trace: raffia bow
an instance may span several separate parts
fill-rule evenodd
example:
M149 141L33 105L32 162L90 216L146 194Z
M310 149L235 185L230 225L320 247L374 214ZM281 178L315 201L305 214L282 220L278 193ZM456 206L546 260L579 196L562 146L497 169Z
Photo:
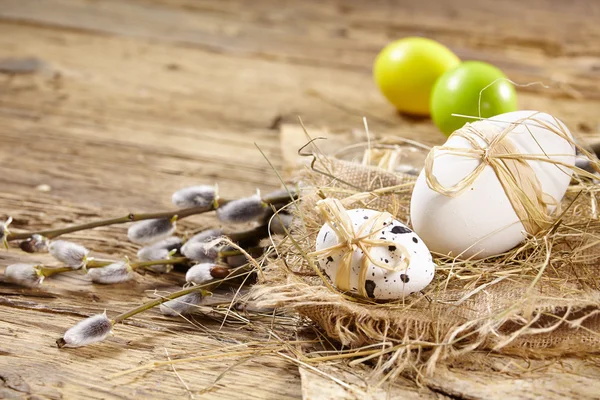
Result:
M539 126L553 132L573 145L573 141L557 121L557 126L529 117L514 122L498 134L498 128L491 124L482 124L482 131L470 123L453 133L450 137L461 137L467 140L473 148L458 148L446 146L434 146L425 160L425 173L427 184L433 190L448 197L456 197L471 187L488 165L493 169L501 184L512 206L527 232L533 235L552 225L553 219L549 210L548 206L558 206L558 201L543 191L540 183L528 160L548 162L562 166L587 176L587 172L558 160L553 160L546 154L521 154L515 145L507 136L516 127L526 121L533 121ZM435 158L440 153L479 159L480 163L474 170L455 185L447 187L441 184L433 173L433 169ZM486 144L482 146L476 138L480 139Z
M316 208L337 236L338 244L309 254L317 258L326 258L346 249L341 259L335 280L336 287L342 291L351 291L352 260L354 252L360 249L363 255L361 259L358 281L358 294L367 299L368 295L365 286L368 270L370 263L388 271L395 272L405 270L410 264L410 254L404 247L393 241L374 238L388 224L393 220L393 216L387 212L378 212L364 222L357 232L347 211L339 200L330 198L319 201ZM395 246L402 254L400 260L394 265L386 264L375 259L370 252L372 248L380 246Z

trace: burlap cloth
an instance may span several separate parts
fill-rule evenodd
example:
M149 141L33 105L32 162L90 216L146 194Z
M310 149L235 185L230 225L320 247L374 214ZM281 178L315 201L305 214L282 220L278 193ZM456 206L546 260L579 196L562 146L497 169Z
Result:
M382 188L396 187L393 193L364 198L354 204L346 204L347 208L368 208L390 212L402 221L407 221L411 191L416 177L391 173L375 168L329 158L316 164L314 169L306 168L299 178L302 188L302 200L292 235L295 241L285 240L279 244L280 259L269 266L263 282L255 287L253 294L260 306L280 307L292 310L308 318L322 328L328 336L349 347L356 348L385 342L396 349L405 347L418 353L417 359L431 367L440 360L477 350L491 350L500 353L539 357L570 355L584 355L600 351L600 305L599 274L600 248L594 241L600 241L600 225L596 219L594 205L596 192L588 190L573 203L574 195L568 194L564 201L568 209L561 225L550 234L530 239L529 249L497 259L480 261L470 266L441 257L434 258L438 266L434 280L424 292L413 294L400 303L374 304L350 299L326 287L319 276L305 276L314 272L314 268L307 262L305 254L313 250L317 231L323 223L313 209L319 195L342 199L359 192L368 192Z

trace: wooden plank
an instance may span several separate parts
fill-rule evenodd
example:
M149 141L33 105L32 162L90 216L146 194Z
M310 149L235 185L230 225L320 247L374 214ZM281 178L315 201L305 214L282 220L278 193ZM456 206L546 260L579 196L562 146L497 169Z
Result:
M575 359L562 359L558 361L529 361L514 359L497 359L497 365L490 366L490 360L494 358L490 357L479 364L475 363L466 368L439 368L433 377L427 380L427 386L433 391L451 398L482 399L494 398L501 399L515 398L522 399L563 399L567 398L588 399L598 399L598 378L600 371L594 362L585 362ZM491 368L486 371L481 370L486 364ZM477 358L481 360L486 356L480 354Z
M161 5L138 6L133 13L134 4L126 2L106 2L93 13L87 12L92 6L79 1L43 2L33 7L24 6L21 2L6 0L0 16L13 21L35 21L36 26L62 27L75 30L77 39L87 35L120 35L154 41L151 49L143 45L143 55L132 46L121 50L129 55L120 69L111 69L122 77L110 78L112 83L132 85L139 79L146 85L162 80L148 78L164 76L159 68L173 68L173 60L187 60L191 54L201 53L188 59L192 64L178 65L169 76L169 92L184 86L190 94L190 79L202 77L204 96L195 96L197 110L214 105L208 112L214 113L234 111L236 121L243 115L249 120L269 112L274 117L281 105L301 103L303 107L289 107L302 115L308 99L314 105L313 91L323 93L337 104L348 104L353 109L378 115L382 109L391 111L374 89L369 73L372 59L387 38L363 33L353 19L362 18L366 11L359 8L345 23L358 30L355 37L336 37L328 29L319 29L319 23L310 31L294 29L295 24L285 24L295 15L289 11L275 27L270 24L251 24L256 11L241 11L239 15L220 12L209 13L202 9L191 14L189 9L177 10ZM496 28L489 36L526 32L546 40L556 37L564 55L553 57L554 63L547 63L547 55L528 45L519 48L503 45L496 48L487 44L473 48L440 33L442 39L463 57L487 60L501 66L513 80L522 83L541 81L553 87L552 91L535 85L522 90L538 93L544 91L553 96L575 96L596 98L598 83L594 57L572 55L577 42L572 36L583 30L592 37L598 29L587 23L597 12L598 7L574 4L566 24L565 14L545 12L542 6L518 13L534 21L544 21L545 31L536 24L529 29L509 29L514 24L524 24L513 15L498 20L503 29ZM385 33L390 24L406 24L406 31L390 35L427 33L414 29L414 17L425 21L437 15L432 23L457 25L443 12L425 9L417 15L399 12L399 22L390 22L384 7L379 10L379 30ZM470 24L457 27L457 36L474 40L486 35L464 33L473 27L488 30L496 25L482 22L487 15L459 4L455 7L468 13L462 18ZM357 66L349 71L337 71L335 66L324 64L323 51L331 61L342 57L348 65ZM216 41L214 52L201 45L212 39L227 37L227 29L238 31L225 45ZM315 60L311 69L292 59L286 61L286 53L291 51ZM571 29L563 36L555 33L548 37L548 28L570 26L584 14L590 17L578 20L576 29ZM136 75L123 80L122 73L126 66L139 62ZM249 44L270 43L266 60L260 51ZM555 99L539 104L550 111L560 110ZM237 89L230 94L223 90L219 78L226 80ZM369 90L357 92L344 82L352 82ZM306 15L307 20L324 20L319 7L320 18L315 16L315 11ZM114 17L119 13L132 13L133 20ZM262 94L265 86L277 94L266 98ZM93 60L96 67L105 66L107 58ZM310 116L317 124L321 122L313 106ZM186 58L176 56L180 47L186 48ZM116 47L107 40L102 46L104 51ZM328 111L327 120L337 122L338 117ZM199 105L199 97L210 99L212 103ZM178 98L178 111L187 102ZM172 19L178 20L178 29L172 29ZM243 107L222 107L235 104L244 101ZM103 53L90 49L88 57ZM311 45L314 40L325 42L322 46ZM296 5L300 16L305 8ZM85 62L89 60L74 60L70 57L69 62ZM77 41L69 40L69 50ZM163 57L169 53L174 56L170 60ZM530 107L526 97L522 106ZM154 42L167 44L162 48ZM104 42L94 36L94 42ZM47 36L46 31L36 36ZM204 77L213 77L209 83ZM275 100L278 106L270 107ZM262 71L256 75L250 71Z
M589 135L600 135L600 2L578 0L491 1L460 0L451 2L330 0L319 2L256 0L251 3L239 0L104 0L0 0L0 219L13 215L15 229L46 227L139 211L168 208L172 191L196 183L219 183L223 195L233 197L278 188L279 180L256 149L256 142L275 166L281 169L299 145L296 121L299 115L316 132L327 131L331 139L325 149L362 138L362 116L367 116L373 136L395 134L433 144L445 139L428 120L399 116L374 88L370 66L377 52L389 41L406 35L425 35L446 43L464 59L478 59L495 63L518 83L542 81L551 88L535 85L518 89L521 108L543 110L564 119L573 131ZM268 340L269 334L231 322L219 330L218 320L196 317L195 324L161 317L155 310L116 328L116 335L102 345L76 350L57 350L53 342L66 328L85 316L107 309L116 314L152 297L154 288L167 292L181 286L181 274L161 279L148 274L137 278L132 286L96 287L79 274L49 280L43 290L20 289L10 285L0 285L0 397L91 398L170 398L190 395L177 377L168 367L108 381L105 376L165 357L165 347L173 358L250 340ZM218 359L179 365L177 371L197 397L240 398L300 398L300 375L295 365L273 355L252 359ZM468 373L442 370L419 392L408 384L397 388L404 396L484 398L517 397L516 384L542 396L593 396L598 370L581 369L584 378L556 372L515 381L502 374L474 374L474 386L465 385ZM116 226L70 236L102 256L134 255L137 247L125 241L125 226ZM29 256L12 249L0 254L0 265L31 260L50 262L46 255ZM180 224L182 233L217 224L209 214ZM313 398L326 396L318 390L329 381L302 382ZM280 131L293 134L294 144L280 141Z
M11 305L4 303L3 308L10 307L19 319L0 319L0 333L3 342L0 372L3 383L0 387L0 397L6 398L36 396L43 398L87 398L92 399L157 398L188 397L188 392L175 374L169 368L163 367L142 374L138 373L114 379L106 378L112 374L156 360L166 360L165 348L171 357L191 356L223 346L224 340L235 340L235 333L229 337L211 338L198 333L199 329L191 326L184 328L181 323L166 321L162 318L150 317L158 323L147 323L143 326L120 326L115 329L116 336L108 340L99 348L90 347L71 351L60 350L51 345L56 337L60 336L65 326L76 323L83 316L72 311L49 308L29 310L25 304L17 308L16 302ZM300 389L296 369L278 358L264 356L245 361L242 368L235 368L241 359L217 359L186 363L177 365L177 372L193 393L207 393L209 398L239 399L240 393L245 393L245 398L297 398ZM260 375L260 386L255 380ZM110 308L116 306L111 300Z
M378 379L364 380L365 371L360 368L321 367L318 371L305 367L300 367L303 399L374 399L391 398L414 399L558 399L572 398L598 399L598 375L600 371L596 365L576 359L562 358L560 363L553 361L528 361L516 359L496 357L492 355L477 354L466 357L467 361L459 362L460 366L437 368L433 376L423 379L420 386L402 376L393 382L385 382L378 385Z
M444 395L430 390L426 387L419 387L406 379L400 379L392 384L387 383L381 386L366 385L364 378L360 375L365 372L360 370L355 374L335 368L320 368L316 371L302 366L299 370L301 379L303 400L334 400L361 399L370 400L390 398L413 400L444 399L449 398Z

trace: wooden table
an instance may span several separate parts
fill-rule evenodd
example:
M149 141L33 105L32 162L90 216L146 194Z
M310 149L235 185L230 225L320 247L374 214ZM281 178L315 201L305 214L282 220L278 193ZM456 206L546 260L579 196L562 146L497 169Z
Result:
M293 125L299 115L311 128L328 131L334 147L364 139L361 118L366 115L373 135L399 135L429 143L440 143L444 139L429 120L400 116L386 103L373 84L370 67L377 52L390 40L410 35L423 35L442 41L464 59L477 59L495 64L517 83L541 82L548 86L532 85L518 88L520 108L546 111L563 119L573 131L590 136L600 132L600 2L593 0L384 1L164 0L0 0L0 218L14 216L14 230L56 226L138 211L169 208L170 193L179 188L200 183L218 183L222 194L232 197L278 188L279 180L255 146L256 142L276 168L283 168L292 144L280 140L280 132ZM100 345L69 351L57 349L53 341L82 317L108 309L111 314L125 310L153 297L153 289L173 290L182 279L141 276L134 285L94 287L80 274L49 280L40 291L0 285L0 398L172 398L191 395L219 398L300 398L302 393L298 366L278 356L244 360L210 360L178 366L177 373L165 367L110 380L105 376L171 355L192 354L255 337L251 330L228 326L219 334L208 335L189 322L162 318L158 312L149 312L116 329L116 335ZM446 372L420 390L406 383L402 396L428 398L597 397L599 372L572 373L556 372L516 379L503 372L492 376L472 374L475 384L464 385L459 372ZM125 226L113 226L70 236L102 255L134 254L135 247L124 240ZM18 261L50 261L46 255L28 255L14 249L0 253L2 266ZM305 377L304 392L307 398L325 397L328 380L316 386ZM215 223L210 217L201 217L183 225L184 231ZM194 323L213 327L219 323L199 318Z

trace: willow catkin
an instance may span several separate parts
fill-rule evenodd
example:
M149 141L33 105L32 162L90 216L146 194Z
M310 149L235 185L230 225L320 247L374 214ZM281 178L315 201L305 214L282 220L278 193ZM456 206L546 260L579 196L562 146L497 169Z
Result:
M235 255L226 257L226 262L228 266L233 267L239 267L248 264L248 260L246 256L243 254L238 254L240 255Z
M108 336L112 329L112 323L108 318L105 313L95 315L79 322L74 326L65 332L64 336L56 342L59 347L80 347L103 341Z
M212 246L212 247L207 243L191 243L182 247L181 251L184 256L194 261L201 262L213 262L217 259L218 255L218 251L216 247Z
M167 249L153 246L141 248L137 253L137 255L140 261L149 261L166 260L171 258L172 252ZM172 269L172 265L168 264L159 264L145 267L155 272L160 273L168 273Z
M221 206L216 211L217 216L222 222L236 224L245 223L254 221L264 217L267 209L260 196L258 194L253 196L247 197L232 201Z
M128 230L128 237L131 242L139 244L150 244L166 238L172 235L176 229L176 223L174 219L166 218L161 218L159 219L151 219L137 222L130 226Z
M218 229L209 229L200 232L196 234L187 240L181 247L181 253L185 255L189 258L193 258L186 255L186 253L191 253L190 246L200 243L207 243L223 235L222 230ZM201 259L196 261L202 261ZM216 259L216 252L215 257Z
M210 281L214 279L210 271L216 266L212 263L200 263L190 268L187 272L185 278L188 283L193 283L199 285Z
M203 297L201 293L197 292L193 292L175 299L170 300L161 304L160 307L160 311L163 315L172 316L184 315L193 313L197 307L202 301Z
M214 203L216 194L215 187L207 185L198 185L200 186L195 186L184 188L173 193L172 198L172 203L179 208L207 207Z
M89 250L83 246L72 242L61 240L56 241L52 241L48 248L51 255L59 261L74 269L78 269L84 266L88 256Z
M186 241L184 245L193 243L202 242L209 242L223 235L223 231L219 229L209 229L200 232L191 237Z
M134 276L131 268L126 262L117 262L101 268L94 268L88 271L88 275L94 283L105 284L113 284L125 282L132 280Z
M46 237L38 234L34 234L29 238L21 242L18 246L24 251L30 253L37 253L44 252L48 251L49 241Z
M39 285L42 281L42 277L38 275L35 264L18 263L7 266L4 272L4 277L8 282L23 286L30 287L34 287Z
M171 251L175 250L179 251L182 245L183 241L180 237L174 236L169 236L152 244L148 247L164 249Z
M288 233L292 224L293 216L290 214L281 212L274 215L271 220L270 225L270 230L272 234L285 235L287 230Z

